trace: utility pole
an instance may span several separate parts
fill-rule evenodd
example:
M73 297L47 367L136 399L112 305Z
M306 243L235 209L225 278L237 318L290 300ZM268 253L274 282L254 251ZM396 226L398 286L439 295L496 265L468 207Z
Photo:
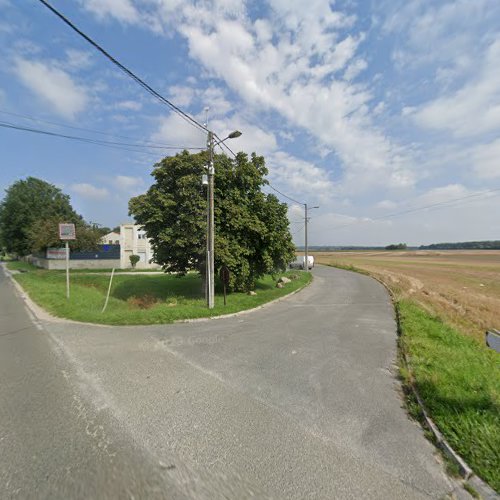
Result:
M215 143L213 131L208 131L207 146L209 153L208 178L207 200L208 204L208 210L207 249L207 265L206 269L207 275L207 305L209 309L214 308L215 302L214 295L215 289L214 244L215 232L214 209L214 150L216 145L222 144L225 140L239 137L243 134L239 131L235 130L228 135L225 139L220 140Z
M208 180L208 220L207 243L207 297L207 305L210 310L214 307L214 238L215 234L214 225L214 141L213 132L209 131L208 134L207 144L209 151Z
M304 204L305 210L305 226L304 224L305 230L305 255L304 270L308 271L308 226L307 228L308 222L308 207L307 203Z
M308 270L308 219L309 221L308 212L308 204L304 202L305 212L304 226L305 228L305 257L304 270ZM311 209L316 209L320 207L318 206L313 206L315 207L311 207Z

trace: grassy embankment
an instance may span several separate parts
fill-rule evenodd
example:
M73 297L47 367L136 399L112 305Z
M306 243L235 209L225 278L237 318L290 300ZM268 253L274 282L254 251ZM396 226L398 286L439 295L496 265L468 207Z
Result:
M372 274L385 282L393 292L399 308L402 336L399 342L407 357L409 373L403 365L400 372L406 381L412 378L432 418L453 448L463 457L473 470L496 490L500 492L500 355L484 346L484 328L500 327L500 252L488 253L384 252L341 252L315 255L318 262Z
M105 312L101 313L105 300L109 281L108 275L79 273L71 275L71 299L67 300L65 294L65 272L56 271L36 270L21 266L27 271L14 276L33 300L54 316L80 321L114 325L131 325L169 323L178 320L222 315L253 308L286 295L308 284L312 274L303 272L285 273L279 275L297 277L282 288L276 288L275 281L270 275L258 281L255 290L258 295L252 296L242 293L232 293L227 295L227 306L223 305L222 290L216 290L216 304L214 309L208 310L202 292L201 278L195 274L189 274L183 277L163 274L137 275L118 275L114 277L109 303ZM7 265L11 269L20 269L20 263Z

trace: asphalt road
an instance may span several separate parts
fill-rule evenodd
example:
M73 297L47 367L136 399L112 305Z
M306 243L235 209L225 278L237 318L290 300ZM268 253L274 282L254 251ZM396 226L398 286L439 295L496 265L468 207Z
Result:
M246 498L403 499L444 498L454 488L418 425L407 418L395 375L396 331L392 307L383 286L366 276L317 266L313 284L292 297L263 309L232 318L182 324L142 327L110 327L32 320L8 280L0 272L0 498L154 498L241 499Z

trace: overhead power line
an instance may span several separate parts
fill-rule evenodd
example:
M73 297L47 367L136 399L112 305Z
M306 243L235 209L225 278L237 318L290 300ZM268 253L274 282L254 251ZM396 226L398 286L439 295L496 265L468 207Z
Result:
M96 49L101 53L115 65L124 73L131 78L159 101L168 106L176 113L193 126L208 133L208 129L166 98L159 93L133 72L121 63L89 36L82 31L71 21L48 2L45 0L39 0L40 2L58 17L67 25Z
M66 128L74 130L82 131L105 136L125 139L137 142L149 147L156 148L165 148L174 147L170 144L164 144L150 141L146 141L128 136L120 135L93 129L73 126L66 123L50 121L35 116L11 112L0 109L0 114L3 114L32 121L38 123L43 123L62 128ZM188 149L194 149L193 147Z
M302 202L300 202L289 196L283 193L276 188L270 183L268 181L267 185L273 190L294 203L299 204L297 205L303 206L306 204ZM215 134L214 134L216 138L220 140L219 146L223 146L231 153L234 158L236 158L236 154Z
M306 224L302 224L302 226L297 229L293 232L292 231L291 236L294 236L304 229L305 225Z
M357 221L346 224L330 227L331 230L344 228L360 224L363 224L390 218L435 208L445 208L452 207L460 202L465 200L474 201L477 200L471 199L487 194L500 191L500 188L496 188L478 192L470 195L441 202L438 202L431 204L413 208L402 211L389 214L365 220Z
M296 200L293 198L283 193L269 183L268 182L268 186L273 190L282 196L295 203L299 205L304 206L305 204Z
M107 147L151 155L157 157L158 155L146 150L153 147L137 143L129 143L105 141L97 139L61 134L45 130L30 128L0 121L0 127L44 135L67 139ZM162 146L164 147L153 146L156 148L167 150L196 149L200 150L204 148L195 148L179 146ZM138 148L146 148L144 149L136 149Z

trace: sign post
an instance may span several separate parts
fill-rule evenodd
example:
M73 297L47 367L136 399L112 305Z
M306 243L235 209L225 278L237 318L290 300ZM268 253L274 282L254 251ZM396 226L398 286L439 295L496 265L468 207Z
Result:
M223 284L224 302L225 307L226 305L226 289L229 284L230 276L230 272L227 266L223 266L220 270L220 278Z
M69 245L69 240L75 240L76 236L75 225L73 224L59 223L59 238L65 241L66 270L66 296L68 300L70 297L70 290L69 267L69 258L70 254Z

